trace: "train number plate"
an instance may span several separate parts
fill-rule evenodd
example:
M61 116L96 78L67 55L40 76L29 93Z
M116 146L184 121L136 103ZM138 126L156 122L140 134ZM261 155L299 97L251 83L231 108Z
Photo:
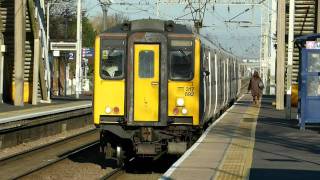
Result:
M194 89L196 88L192 87L185 87L185 96L194 96Z

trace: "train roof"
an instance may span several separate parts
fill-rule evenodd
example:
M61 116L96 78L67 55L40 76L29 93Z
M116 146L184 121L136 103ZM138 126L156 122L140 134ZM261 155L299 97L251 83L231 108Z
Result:
M185 25L174 23L173 21L169 20L168 21L156 19L140 19L138 20L128 21L110 28L103 32L106 33L123 33L139 31L143 31L162 32L170 32L178 34L193 34L192 30Z
M225 54L233 57L239 59L235 55L228 51L224 49L220 46L216 44L212 41L208 39L208 38L201 35L193 32L191 28L187 27L186 25L175 23L176 22L170 20L150 19L138 19L140 20L136 20L128 21L110 28L103 32L104 33L119 33L142 32L146 31L151 32L167 32L179 34L193 34L199 38L205 45L212 47L217 50L224 53Z

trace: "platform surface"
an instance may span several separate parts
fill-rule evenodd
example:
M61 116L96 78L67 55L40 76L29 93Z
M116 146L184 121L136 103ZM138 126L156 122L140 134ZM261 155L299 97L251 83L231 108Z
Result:
M272 103L275 97L264 97L260 106L253 106L251 102L251 97L247 94L242 97L213 124L207 130L191 148L175 163L170 168L163 176L163 179L222 179L226 180L231 179L273 179L320 179L320 138L319 129L300 131L294 120L284 120L285 111L276 111Z
M40 104L35 106L28 104L22 107L17 107L12 105L4 104L0 104L0 124L15 121L42 116L47 115L75 110L84 108L88 108L92 107L92 105L91 101L86 100L80 101L60 100L56 100L51 103L45 104Z

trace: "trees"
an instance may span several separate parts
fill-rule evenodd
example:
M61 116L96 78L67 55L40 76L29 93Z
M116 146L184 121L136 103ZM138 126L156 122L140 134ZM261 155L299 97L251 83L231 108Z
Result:
M76 41L76 34L77 30L76 23L76 0L48 0L48 2L52 3L50 6L50 39L60 41ZM82 43L84 47L94 47L94 41L96 34L86 14L83 10L82 21L82 33L83 37L82 39Z
M123 23L123 22L128 20L128 17L125 16L121 14L115 14L107 17L107 22L106 26L110 28L111 27L115 26L115 25ZM102 14L100 14L98 15L91 18L90 17L90 21L96 33L97 34L98 34L104 31L103 28L103 18Z

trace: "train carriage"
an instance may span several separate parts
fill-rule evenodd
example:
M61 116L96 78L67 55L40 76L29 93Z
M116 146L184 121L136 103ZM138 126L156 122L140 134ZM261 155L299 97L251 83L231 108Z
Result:
M186 26L167 21L145 19L128 22L110 29L96 37L95 49L93 113L95 125L101 129L101 150L107 158L116 158L120 160L124 157L138 156L155 158L165 153L181 154L193 143L204 128L228 106L236 97L239 88L237 66L237 61L235 57L216 46L211 42L189 30Z

